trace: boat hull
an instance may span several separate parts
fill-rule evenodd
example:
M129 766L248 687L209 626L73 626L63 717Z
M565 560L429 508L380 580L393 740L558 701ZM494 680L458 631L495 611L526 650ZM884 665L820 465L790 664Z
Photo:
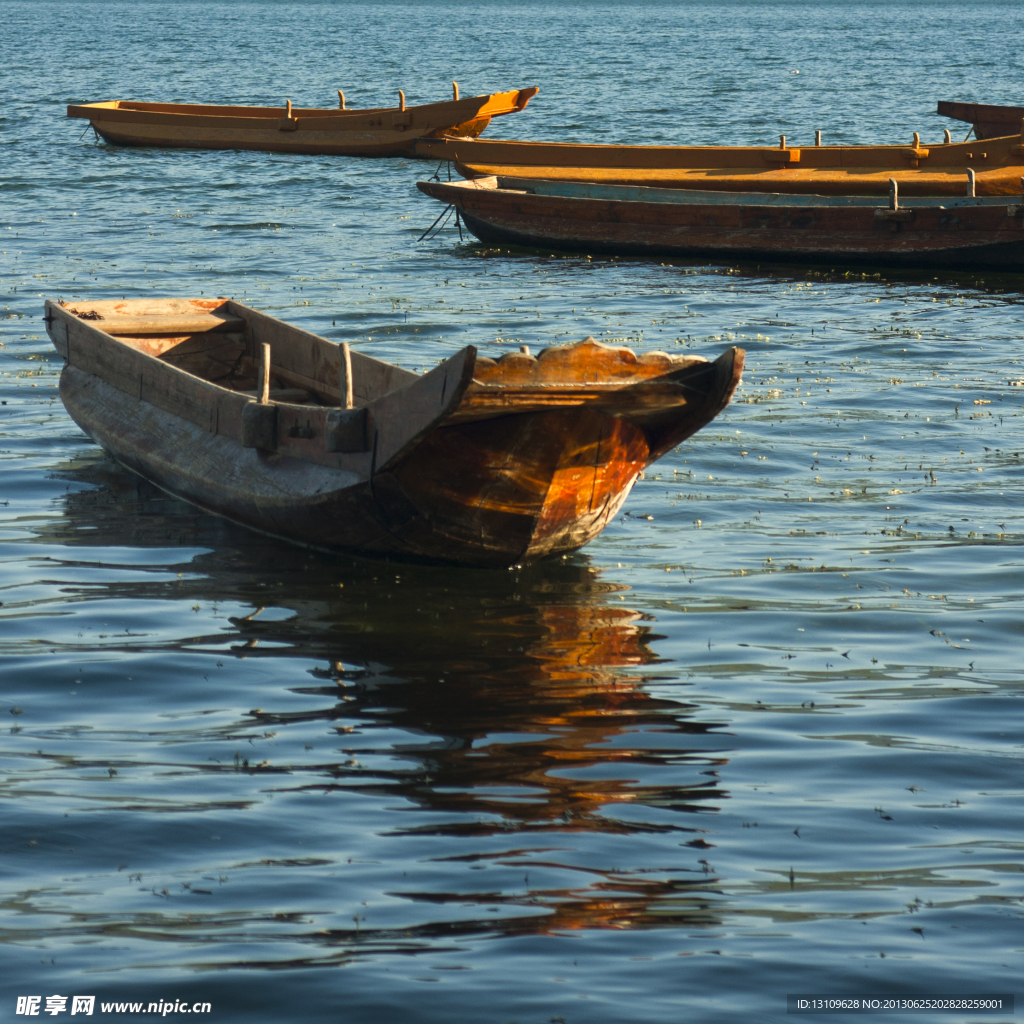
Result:
M1024 269L1024 218L1015 205L889 210L883 208L827 205L769 206L738 204L648 202L541 195L508 189L466 187L484 182L441 183L427 182L418 185L428 195L456 206L465 225L480 241L577 252L648 256L721 257L775 261L834 261L906 266L995 269L1013 271Z
M1024 107L988 105L951 101L939 101L937 111L940 115L972 124L976 139L980 140L1012 135L1019 133L1024 119Z
M888 195L890 178L898 182L901 196L964 196L967 189L967 169L974 171L976 195L1021 195L1024 168L1024 148L1019 134L984 142L907 146L814 146L801 148L595 145L445 138L422 141L415 146L417 155L452 162L461 175L470 179L490 176L610 185L739 192L828 195Z
M364 482L354 473L244 447L230 437L214 435L144 400L131 397L88 372L68 365L61 374L60 395L71 417L95 441L123 465L176 497L247 527L313 548L487 567L506 567L577 549L596 537L621 507L650 454L642 431L601 413L558 412L505 416L437 429L408 457Z
M98 135L115 145L173 148L248 150L316 155L338 155L380 157L412 155L417 140L451 134L476 138L487 126L492 118L522 110L537 90L533 88L417 106L368 110L224 107L183 104L151 104L116 101L68 106L68 117L87 118Z

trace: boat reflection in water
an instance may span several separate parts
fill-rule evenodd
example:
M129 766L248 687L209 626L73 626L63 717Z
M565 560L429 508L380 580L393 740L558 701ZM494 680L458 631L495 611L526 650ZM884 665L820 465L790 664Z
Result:
M233 755L235 796L266 807L268 848L281 802L334 796L303 817L306 848L352 845L338 801L359 800L359 828L371 830L380 864L361 884L407 901L401 927L376 928L344 916L310 929L289 925L289 939L344 949L316 953L316 960L344 958L369 947L457 934L534 933L563 929L715 924L721 898L707 853L712 817L727 796L717 780L728 740L714 731L721 725L694 719L695 705L652 693L659 671L650 617L628 607L627 591L579 555L513 572L431 568L316 556L255 535L171 499L104 459L72 474L102 486L66 496L65 517L42 530L41 539L80 545L163 548L158 580L129 579L81 589L88 600L114 599L140 609L153 602L252 607L224 628L197 637L183 615L182 638L157 649L216 650L223 664L214 699L239 711L215 755L220 780ZM289 883L304 872L322 907L341 882L324 880L325 867L292 865ZM255 747L238 763L239 735L276 736L269 765L255 766ZM258 709L251 682L256 659L281 665L277 692L262 671ZM190 548L180 564L166 565L167 548ZM276 854L252 849L249 861L271 863ZM155 649L148 641L127 640L123 650ZM253 899L269 880L252 876ZM308 736L314 748L303 761L300 742Z

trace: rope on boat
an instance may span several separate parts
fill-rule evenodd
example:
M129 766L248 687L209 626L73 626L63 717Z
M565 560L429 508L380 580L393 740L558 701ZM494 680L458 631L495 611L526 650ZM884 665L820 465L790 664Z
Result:
M455 209L454 205L448 205L442 212L421 236L416 240L419 242L427 238L436 226L435 236L444 227L444 223Z
M428 180L441 182L439 174L441 167L447 163L447 179L450 183L452 179L451 172L451 161L442 160L438 165L433 175Z

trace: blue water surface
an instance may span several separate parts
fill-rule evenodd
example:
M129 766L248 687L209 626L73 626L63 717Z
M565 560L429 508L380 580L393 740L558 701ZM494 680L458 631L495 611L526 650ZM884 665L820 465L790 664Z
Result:
M150 1019L130 1004L211 1002L210 1021L567 1024L784 1021L787 995L1020 994L1024 868L1022 821L1024 322L1020 277L593 258L485 247L450 230L417 243L440 209L414 189L435 164L275 154L114 148L64 117L66 103L110 99L331 106L340 87L352 107L434 100L538 84L527 111L493 122L486 136L628 143L770 144L776 140L899 143L968 129L933 114L937 99L1022 104L1021 5L982 1L576 3L0 2L0 595L0 1018L15 1021L18 998L91 995L97 1019ZM487 354L583 339L711 356L736 343L748 350L745 381L727 412L647 472L608 531L577 556L506 573L430 568L311 554L241 530L166 496L110 461L66 416L55 390L61 366L41 323L43 299L229 295L304 328L418 370L471 343ZM1014 1017L963 1012L931 1017L960 1022Z

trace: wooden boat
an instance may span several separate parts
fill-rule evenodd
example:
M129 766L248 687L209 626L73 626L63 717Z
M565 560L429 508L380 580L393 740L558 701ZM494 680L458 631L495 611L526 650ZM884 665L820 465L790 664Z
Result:
M990 105L948 101L938 101L937 114L953 119L971 123L975 137L979 140L1015 135L1020 133L1024 124L1024 107Z
M975 172L978 195L1016 195L1024 168L1024 135L974 143L922 144L916 133L911 146L826 146L792 147L782 135L780 147L619 146L461 139L425 140L416 145L416 155L450 161L465 178L494 176L683 189L828 195L886 195L893 177L904 196L963 195L966 170Z
M289 99L284 107L259 107L145 103L132 101L112 101L67 106L67 117L87 119L104 140L120 145L217 149L237 149L314 154L369 156L380 157L410 155L417 139L453 135L477 137L493 118L522 110L538 91L537 87L459 99L457 85L453 84L453 100L407 107L403 91L395 108L346 109L343 93L339 91L339 109L293 108Z
M915 199L901 204L897 191L884 207L869 197L834 197L698 191L497 178L466 181L417 183L423 193L455 207L464 224L482 241L591 253L651 255L712 256L773 260L819 260L1024 270L1024 196L1009 203L1003 198Z
M574 346L549 348L532 357L524 348L492 361L468 346L422 376L348 349L224 298L79 302L77 309L48 300L45 321L54 346L66 358L59 394L74 420L122 464L186 501L260 531L316 548L352 550L374 555L506 567L578 548L593 539L619 510L641 470L713 419L726 406L741 377L743 350L732 348L715 360L603 346L590 338Z

